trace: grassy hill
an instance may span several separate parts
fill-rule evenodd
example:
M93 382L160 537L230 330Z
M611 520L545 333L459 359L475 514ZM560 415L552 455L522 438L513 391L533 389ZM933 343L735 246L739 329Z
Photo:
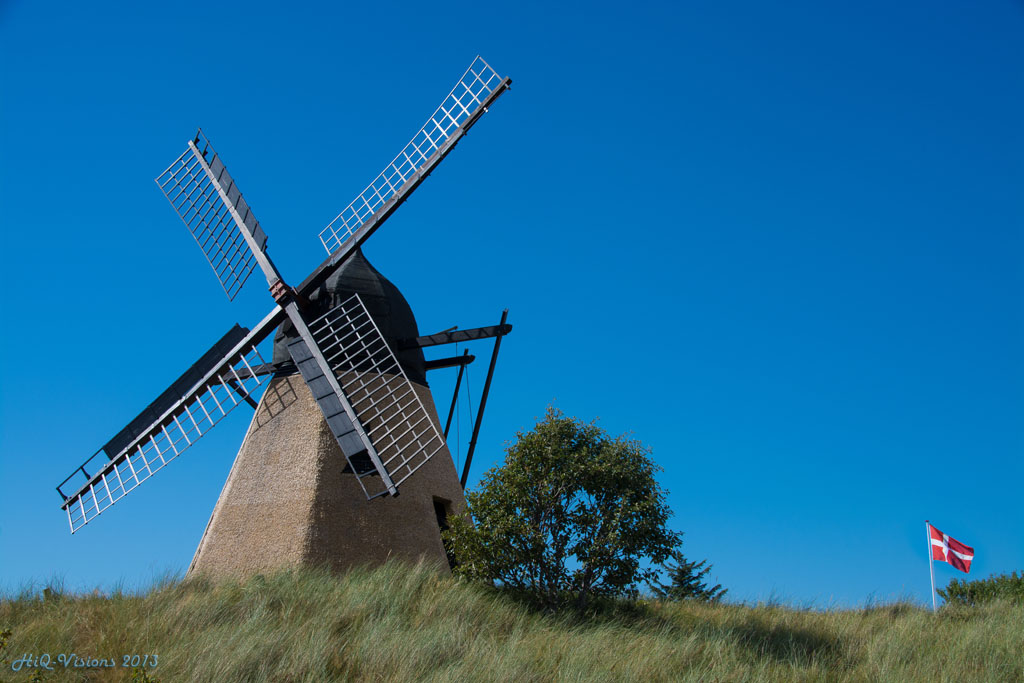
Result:
M36 678L45 681L132 680L132 668L121 668L123 655L158 654L158 664L133 680L187 681L474 681L757 680L1024 681L1024 606L996 605L983 608L944 609L936 615L915 606L896 604L864 610L813 612L766 606L623 603L587 620L540 615L493 591L439 577L427 569L394 565L338 577L316 572L290 572L236 583L176 582L157 587L145 595L115 594L107 596L28 593L0 599L0 629L12 631L1 653L0 681L29 681L35 670L12 671L12 664L26 654L50 653L55 670ZM57 653L76 653L79 657L116 660L117 668L64 668Z

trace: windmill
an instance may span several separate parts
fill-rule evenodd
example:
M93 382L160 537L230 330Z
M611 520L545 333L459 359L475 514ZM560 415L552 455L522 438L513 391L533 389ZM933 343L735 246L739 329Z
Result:
M275 307L251 329L235 325L157 398L57 487L73 534L189 448L238 405L249 404L256 412L189 570L213 573L249 573L291 564L325 564L339 568L394 556L445 558L438 531L448 515L465 507L462 497L502 336L510 331L505 310L499 325L420 336L410 309L401 294L367 262L360 247L412 193L511 84L478 56L425 124L387 167L319 235L328 257L295 288L286 284L267 252L267 237L222 161L201 130L156 181L206 256L228 298L232 301L258 265L265 276ZM459 366L456 395L470 355L425 362L423 347L494 337L494 345L461 481L455 470L425 378L426 369ZM269 364L257 348L277 328L273 356Z

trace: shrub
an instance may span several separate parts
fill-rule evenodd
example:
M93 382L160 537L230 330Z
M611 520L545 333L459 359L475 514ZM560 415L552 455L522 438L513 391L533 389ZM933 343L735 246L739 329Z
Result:
M984 579L970 581L954 579L950 581L945 590L939 589L938 594L949 604L955 604L971 606L985 604L998 600L1004 600L1017 603L1024 604L1024 573L1019 575L1016 571L1010 574L994 575Z

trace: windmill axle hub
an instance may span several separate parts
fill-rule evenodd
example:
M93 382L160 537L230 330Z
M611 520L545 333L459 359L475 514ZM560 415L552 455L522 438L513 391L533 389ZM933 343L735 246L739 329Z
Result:
M286 284L284 281L279 279L268 288L272 296L277 303L282 305L291 300L295 300L296 293L294 289Z

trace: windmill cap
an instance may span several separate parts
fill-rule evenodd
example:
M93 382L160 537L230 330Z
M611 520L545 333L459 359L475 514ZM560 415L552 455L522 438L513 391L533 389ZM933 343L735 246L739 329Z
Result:
M338 269L308 297L311 305L309 312L312 317L318 317L357 293L394 353L410 381L427 386L424 356L421 348L399 350L397 342L404 339L413 339L419 336L418 327L411 308L399 289L371 265L360 249L356 249L343 265ZM273 365L282 372L295 371L287 350L285 338L294 338L295 332L291 323L286 321L278 330L274 338Z

